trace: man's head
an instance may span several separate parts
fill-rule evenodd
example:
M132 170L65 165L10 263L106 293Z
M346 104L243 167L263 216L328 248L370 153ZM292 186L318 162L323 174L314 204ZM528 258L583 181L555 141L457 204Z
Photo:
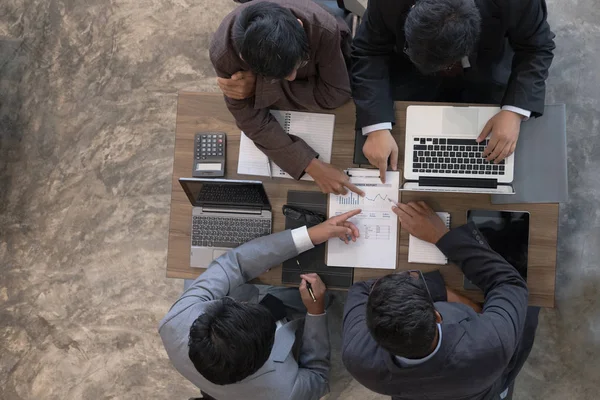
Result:
M232 35L235 46L243 60L249 65L253 73L273 79L282 79L295 80L296 72L309 57L309 42L302 24L290 10L270 2L263 2L250 5L241 12L234 25Z
M188 354L197 371L205 378L213 383L221 385L230 384L240 381L256 372L268 359L274 342L276 328L275 319L266 307L258 304L241 303L229 298L224 298L207 307L205 313L197 318L190 329Z
M367 307L367 324L371 334L379 345L394 355L414 359L422 358L430 354L433 349L437 332L437 324L441 319L435 308L424 282L417 273L406 273L390 274L376 281L369 296Z
M464 56L468 56L476 46L479 39L481 19L479 11L473 0L419 0L409 12L405 22L405 35L406 41L405 52L411 60L422 72L427 74L443 70L460 61Z

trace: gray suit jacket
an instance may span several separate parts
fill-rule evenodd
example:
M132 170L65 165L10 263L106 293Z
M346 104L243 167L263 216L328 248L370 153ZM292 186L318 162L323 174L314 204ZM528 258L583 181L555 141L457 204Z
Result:
M435 307L442 317L442 342L439 351L425 363L411 367L400 367L394 361L394 356L379 346L370 334L366 322L366 305L372 282L359 282L350 289L344 311L342 356L345 366L355 379L375 392L392 396L394 400L406 399L415 400L496 400L528 354L528 349L520 344L527 314L528 289L525 282L516 270L489 247L475 226L470 224L451 230L436 244L447 257L460 266L465 275L485 292L485 301L482 314L478 314L468 306L458 303L436 302Z
M328 377L330 365L330 348L326 315L318 316L306 315L298 360L293 357L292 350L296 337L295 333L301 320L292 321L277 330L273 347L269 359L257 372L237 383L228 385L216 385L201 376L197 371L188 356L188 338L191 325L212 302L227 296L246 282L288 259L297 256L298 252L292 238L290 230L256 239L228 252L214 261L203 274L198 277L189 289L185 291L160 323L159 330L164 346L172 363L179 372L203 391L218 400L226 399L230 400L255 398L266 400L297 400L318 399L328 392Z

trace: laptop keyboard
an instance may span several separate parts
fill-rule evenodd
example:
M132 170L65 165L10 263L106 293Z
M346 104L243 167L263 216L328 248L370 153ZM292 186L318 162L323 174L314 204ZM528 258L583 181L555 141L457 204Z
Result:
M271 232L271 220L262 218L235 218L213 217L193 216L192 237L192 246L215 247L221 247L234 248L253 239L270 234Z
M498 165L488 161L481 156L490 139L478 143L473 139L428 138L414 138L413 168L413 172L428 173L460 174L469 175L483 175L500 176L505 175L505 160L502 160Z
M261 194L263 192L254 185L250 186L238 185L225 185L212 184L208 185L204 185L198 196L198 202L225 203L248 204L264 204L266 201Z

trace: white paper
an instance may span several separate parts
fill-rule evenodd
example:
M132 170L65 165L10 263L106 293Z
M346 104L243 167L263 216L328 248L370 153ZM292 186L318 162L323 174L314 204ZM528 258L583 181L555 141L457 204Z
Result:
M327 163L331 163L331 157L335 116L331 114L322 114L288 111L284 111L272 110L271 113L280 124L285 127L285 122L286 114L289 118L289 125L287 133L300 137L312 148L319 154L319 160ZM240 149L238 163L238 174L266 176L269 176L269 171L266 163L270 161L271 167L272 177L286 178L291 179L293 178L272 161L268 160L267 156L258 149L253 142L242 131L242 136L240 142ZM314 180L306 173L301 180Z
M356 242L345 243L338 238L330 239L327 248L327 265L353 267L395 269L397 257L398 220L396 215L391 211L392 205L388 199L399 202L399 171L387 171L386 176L386 183L382 185L378 170L369 170L353 169L348 171L351 176L350 181L365 192L365 196L361 197L351 192L344 196L329 194L329 217L335 216L359 208L363 211L360 214L350 219L359 229L360 235Z
M443 265L448 264L448 260L444 254L433 244L422 240L410 235L409 240L408 263L438 264ZM450 222L450 214L446 212L437 212L438 216L445 222L447 227L449 228Z

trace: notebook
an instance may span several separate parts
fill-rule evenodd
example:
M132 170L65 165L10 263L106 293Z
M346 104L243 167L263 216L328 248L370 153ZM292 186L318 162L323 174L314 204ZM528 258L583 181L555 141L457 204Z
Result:
M417 238L410 234L409 240L408 262L412 263L435 264L444 265L448 263L448 259L446 257L435 245ZM448 228L450 228L450 214L446 212L437 212L438 216L443 220Z
M319 160L330 164L331 158L335 115L329 114L307 113L303 112L271 110L271 113L284 129L286 133L300 137L319 154ZM269 176L269 166L270 164L272 177L293 178L268 158L264 153L257 148L253 142L242 131L240 141L240 147L237 173L245 175ZM301 180L314 180L309 175L305 174Z

